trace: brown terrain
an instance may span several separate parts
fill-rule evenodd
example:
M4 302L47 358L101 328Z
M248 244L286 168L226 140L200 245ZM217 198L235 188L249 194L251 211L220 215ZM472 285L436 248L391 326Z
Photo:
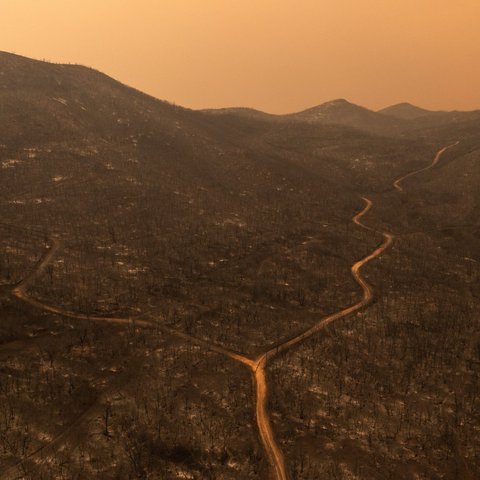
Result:
M479 395L480 338L479 333L480 274L478 201L479 112L430 112L404 103L376 113L340 99L296 114L276 116L246 109L193 111L156 100L83 66L47 64L0 52L0 231L1 371L0 478L51 479L178 479L475 479L480 474Z

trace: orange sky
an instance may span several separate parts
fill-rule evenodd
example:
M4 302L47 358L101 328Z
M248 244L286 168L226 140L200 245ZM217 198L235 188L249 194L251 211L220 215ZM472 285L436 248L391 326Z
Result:
M153 95L191 108L234 106L250 106L270 112L281 113L297 111L340 96L374 109L405 100L433 109L480 109L480 0L0 0L0 49L36 58L86 64Z

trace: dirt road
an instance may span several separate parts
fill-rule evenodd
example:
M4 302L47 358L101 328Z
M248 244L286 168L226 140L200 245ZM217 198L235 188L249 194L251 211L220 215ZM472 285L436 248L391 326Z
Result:
M404 191L400 184L406 179L413 176L423 172L429 170L437 165L442 156L447 150L456 146L459 144L459 141L455 142L455 143L445 147L438 151L434 159L431 164L423 168L416 170L405 175L396 180L393 184L394 188L400 191Z
M368 263L377 258L393 245L394 235L388 232L379 232L361 222L361 220L373 206L372 200L362 197L366 204L363 210L353 217L353 223L375 234L382 234L383 242L370 254L355 263L351 268L352 276L362 289L363 294L361 300L353 305L333 314L329 315L302 333L269 350L258 357L253 366L253 370L256 389L256 414L258 427L263 444L271 465L274 480L287 480L288 478L285 467L285 462L281 450L275 440L268 415L267 406L268 392L265 371L268 360L300 343L318 332L334 321L347 316L362 309L371 303L373 299L373 292L371 287L361 275L361 268ZM438 151L431 164L426 167L407 174L394 181L393 186L399 191L404 191L400 185L403 180L430 169L436 166L445 151L459 144L457 142Z
M361 267L378 257L393 244L393 235L387 232L380 232L384 239L380 246L375 249L372 253L355 263L351 268L352 275L363 291L362 298L355 304L325 317L313 326L302 333L269 350L258 357L253 367L256 389L256 409L257 423L262 441L275 474L274 479L279 480L288 480L283 455L275 440L268 416L267 407L267 398L268 392L265 374L265 370L268 360L300 343L326 327L332 322L351 314L367 306L373 299L372 289L360 273ZM366 204L363 210L354 216L352 220L355 224L371 231L375 231L361 223L360 219L369 211L373 204L368 198L362 197Z

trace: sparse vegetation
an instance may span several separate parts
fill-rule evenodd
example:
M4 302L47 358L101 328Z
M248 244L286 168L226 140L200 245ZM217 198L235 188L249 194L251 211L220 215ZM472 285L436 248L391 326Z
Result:
M359 299L360 291L350 272L351 265L377 247L381 236L352 224L351 217L363 207L360 195L369 195L375 205L363 222L377 230L395 233L393 249L364 268L363 274L375 291L375 302L367 309L340 320L266 364L270 418L291 479L473 479L479 477L479 287L478 201L479 115L415 113L402 107L377 114L344 102L291 116L271 116L242 111L196 112L160 102L87 68L43 63L0 53L0 311L0 478L48 479L253 479L268 478L270 467L256 428L254 390L248 369L204 345L215 344L252 359ZM62 246L43 272L25 286L28 296L63 311L76 312L90 319L50 313L21 301L11 291L37 267L56 234ZM393 190L393 180L428 163L439 148L458 138L462 142L447 152L435 169L405 180L405 193ZM101 317L129 319L125 325L95 321ZM206 343L194 343L171 332L189 335Z

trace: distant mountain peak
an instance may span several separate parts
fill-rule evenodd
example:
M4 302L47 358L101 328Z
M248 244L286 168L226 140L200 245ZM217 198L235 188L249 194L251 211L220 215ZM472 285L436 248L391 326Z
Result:
M335 114L339 112L347 112L370 111L365 108L350 102L343 98L338 98L307 109L294 115L308 116L315 115L328 115Z
M424 109L407 102L403 102L395 105L390 106L383 109L378 112L379 113L407 120L413 119L433 113L432 111Z
M314 107L292 115L290 117L311 123L336 124L382 135L387 134L398 134L403 122L395 118L387 118L386 116L359 105L354 104L343 98L339 98L324 103Z
M327 104L336 105L344 105L348 104L349 105L353 105L353 104L344 98L338 98L324 103L324 105L329 105Z
M338 107L354 107L363 108L343 98L339 98L329 101L328 101L313 108Z

